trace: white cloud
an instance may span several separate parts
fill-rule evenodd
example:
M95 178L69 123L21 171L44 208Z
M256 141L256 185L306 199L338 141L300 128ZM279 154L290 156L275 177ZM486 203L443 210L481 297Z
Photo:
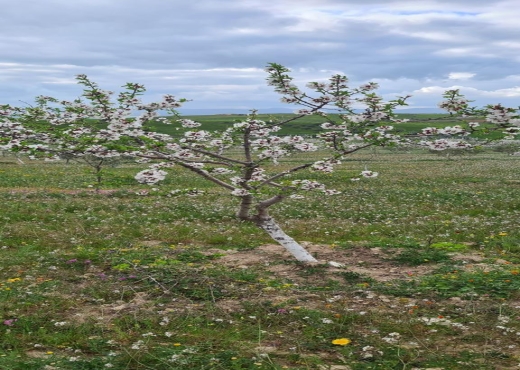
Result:
M457 58L464 57L478 58L478 59L482 58L486 59L490 58L495 59L501 59L502 55L495 53L491 52L488 48L480 46L476 46L472 47L461 47L447 48L439 49L432 54L441 57Z
M461 93L462 93L471 99L484 98L494 98L489 101L498 102L498 99L504 99L520 97L520 86L503 89L489 90L480 89L473 87L457 85L453 85L451 86L431 86L423 87L412 92L413 95L418 96L423 95L438 96L447 90L459 89Z
M514 97L520 97L520 86L515 86L515 87L503 89L500 89L492 91L488 91L482 92L484 96L488 96L497 97L500 99Z
M466 80L470 79L476 75L475 73L465 72L453 72L448 74L448 79L453 80Z

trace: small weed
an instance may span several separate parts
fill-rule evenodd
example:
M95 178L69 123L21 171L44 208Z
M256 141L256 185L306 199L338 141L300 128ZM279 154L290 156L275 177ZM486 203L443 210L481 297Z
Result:
M402 251L395 256L390 259L393 261L402 264L411 266L415 266L425 264L438 263L450 261L451 258L448 253L443 250L435 249L431 248L425 249L413 249L409 248Z
M449 252L458 252L465 251L469 248L468 247L467 245L449 242L439 242L435 243L432 243L429 247L434 249L438 249Z
M369 277L363 275L355 272L349 271L344 271L346 272L342 272L339 274L346 282L351 283L358 283L363 282L368 283L372 283L374 280Z

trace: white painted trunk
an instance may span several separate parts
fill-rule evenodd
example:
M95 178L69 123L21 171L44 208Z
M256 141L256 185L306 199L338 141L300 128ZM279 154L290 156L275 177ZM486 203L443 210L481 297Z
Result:
M307 263L314 262L312 263L318 262L310 253L292 238L285 233L280 227L272 218L268 218L258 223L258 226L268 233L273 239L281 245L299 261L302 262Z

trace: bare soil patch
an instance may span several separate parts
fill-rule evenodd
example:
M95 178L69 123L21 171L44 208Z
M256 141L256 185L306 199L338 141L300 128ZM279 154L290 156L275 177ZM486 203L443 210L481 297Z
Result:
M387 281L397 279L410 279L416 276L420 276L430 273L438 266L434 264L415 266L405 266L396 264L389 259L395 252L384 251L380 248L359 247L347 249L339 249L324 245L318 245L307 243L302 243L309 252L324 263L330 261L341 263L345 266L340 268L330 267L324 270L325 278L334 278L337 273L347 271L357 273L378 281ZM243 251L219 251L223 256L218 261L226 266L244 268L251 268L255 266L263 266L277 276L298 280L302 278L295 271L306 267L302 265L296 265L292 268L282 262L291 262L295 259L279 245L267 244L251 250Z

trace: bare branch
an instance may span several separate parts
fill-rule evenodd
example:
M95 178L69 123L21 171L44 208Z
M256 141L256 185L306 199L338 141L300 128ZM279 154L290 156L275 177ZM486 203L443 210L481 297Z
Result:
M206 171L203 170L198 168L193 167L181 161L177 162L176 163L185 168L193 172L194 172L210 181L211 181L229 190L233 190L236 188L235 187L213 176Z

